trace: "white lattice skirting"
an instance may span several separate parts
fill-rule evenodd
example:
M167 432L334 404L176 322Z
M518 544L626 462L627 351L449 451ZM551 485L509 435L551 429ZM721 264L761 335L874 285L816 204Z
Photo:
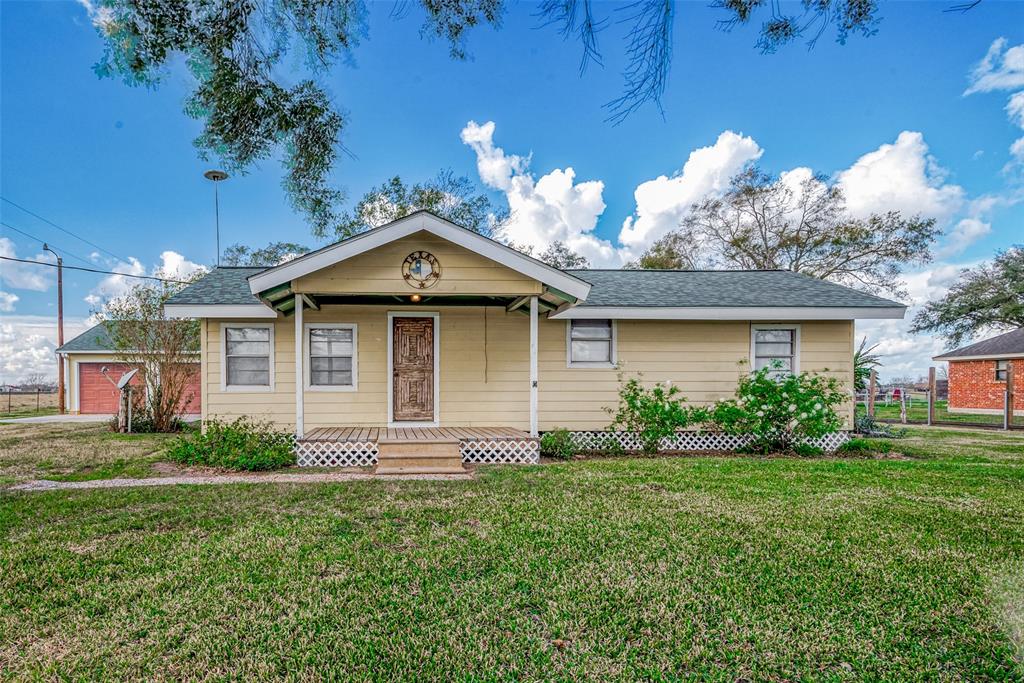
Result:
M357 442L298 441L295 447L297 463L300 467L351 467L372 466L377 463L378 451L376 441ZM460 441L460 452L463 463L482 464L536 464L540 457L539 442L534 439L483 439Z
M744 435L730 435L718 432L685 431L662 439L659 444L659 451L669 452L678 451L690 452L709 451L734 451L750 443L751 437ZM608 449L610 439L625 451L640 451L644 443L636 433L619 431L571 431L570 433L577 448L584 451L598 451ZM823 437L808 441L809 445L815 446L827 452L833 452L850 439L849 432L834 432Z

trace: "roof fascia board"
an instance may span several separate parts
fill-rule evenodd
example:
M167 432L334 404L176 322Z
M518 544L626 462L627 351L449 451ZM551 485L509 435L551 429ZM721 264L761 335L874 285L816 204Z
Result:
M582 301L590 291L590 283L521 254L506 246L426 213L412 215L306 256L301 257L249 278L250 291L255 294L319 270L419 231L426 231L459 245L534 279L556 288Z
M214 305L208 304L165 304L164 309L166 317L184 318L278 318L277 312L267 306L259 304Z
M1016 352L1018 353L998 354L968 355L962 356L949 355L947 354L932 357L932 360L941 361L959 361L982 360L1008 360L1024 358L1024 352Z
M549 319L614 319L687 320L843 320L866 319L903 319L906 307L714 307L618 307L584 306L575 307L549 314Z
M57 349L55 353L59 355L102 355L115 357L131 353L139 353L135 351L101 350ZM182 355L197 356L201 355L198 350L193 352L183 352Z

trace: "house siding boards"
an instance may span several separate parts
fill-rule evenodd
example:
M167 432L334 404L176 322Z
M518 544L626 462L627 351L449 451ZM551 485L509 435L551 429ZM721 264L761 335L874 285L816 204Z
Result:
M358 337L358 389L349 392L303 391L305 429L354 426L382 427L387 425L387 311L408 313L439 312L440 358L440 426L505 426L525 430L529 428L529 318L521 313L506 313L502 307L363 306L325 306L320 310L304 310L304 322L355 323ZM743 369L738 362L749 359L752 322L618 320L616 324L618 368L567 368L566 322L540 319L538 336L539 426L542 431L562 427L580 430L604 430L611 420L605 409L617 405L620 372L643 374L645 382L673 381L692 403L705 404L732 396ZM275 322L275 382L273 391L220 391L221 324L244 325L245 321L207 321L203 328L204 385L202 389L204 416L231 419L245 415L270 421L283 430L295 425L294 318L281 318ZM851 321L801 321L800 370L826 371L852 387L853 325ZM852 403L843 409L848 425L852 420Z
M513 296L517 295L540 294L543 289L541 283L458 245L426 232L418 232L314 273L296 279L291 286L294 292L318 294L391 294L408 295L416 291L403 280L401 270L404 259L415 251L428 251L439 260L442 276L434 286L421 292L425 296L444 294Z
M950 360L949 365L949 391L948 408L950 412L1000 413L1004 412L1004 394L1007 382L995 380L995 360ZM1014 384L1015 389L1014 413L1024 414L1024 358L1013 359Z

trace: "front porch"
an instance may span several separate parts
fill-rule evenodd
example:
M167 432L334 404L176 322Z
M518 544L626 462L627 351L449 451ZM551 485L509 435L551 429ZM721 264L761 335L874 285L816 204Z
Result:
M342 428L319 428L310 430L296 440L297 465L311 467L344 467L377 466L391 457L396 471L411 472L415 467L409 460L420 459L420 468L447 467L453 457L463 464L534 464L539 462L540 450L539 439L524 431L506 427L414 427L392 428L370 427L346 427Z

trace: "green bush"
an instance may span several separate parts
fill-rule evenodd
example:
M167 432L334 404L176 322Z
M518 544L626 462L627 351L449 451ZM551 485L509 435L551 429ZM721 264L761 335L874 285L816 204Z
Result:
M862 456L874 456L878 454L890 453L895 451L894 444L889 441L878 441L856 437L850 439L846 442L838 449L838 453L845 455Z
M277 469L295 464L292 435L275 430L269 423L252 421L243 417L229 423L213 420L207 421L205 431L181 437L172 444L168 452L170 459L185 465L196 465L248 471L260 471Z
M540 443L541 454L548 457L566 460L571 459L577 454L577 448L569 431L562 428L557 428L554 430L543 434Z
M699 420L703 415L703 411L693 411L684 406L685 400L679 388L668 382L647 388L642 385L639 378L631 378L620 387L618 408L614 411L607 409L614 416L610 430L622 429L636 433L642 440L644 452L651 454L656 453L661 439L672 435L677 431Z
M834 409L848 397L840 388L840 383L835 378L805 373L795 374L781 374L778 366L764 368L742 376L734 399L719 401L709 412L710 422L726 433L754 437L749 449L759 453L780 452L806 452L807 441L841 429L843 422Z

